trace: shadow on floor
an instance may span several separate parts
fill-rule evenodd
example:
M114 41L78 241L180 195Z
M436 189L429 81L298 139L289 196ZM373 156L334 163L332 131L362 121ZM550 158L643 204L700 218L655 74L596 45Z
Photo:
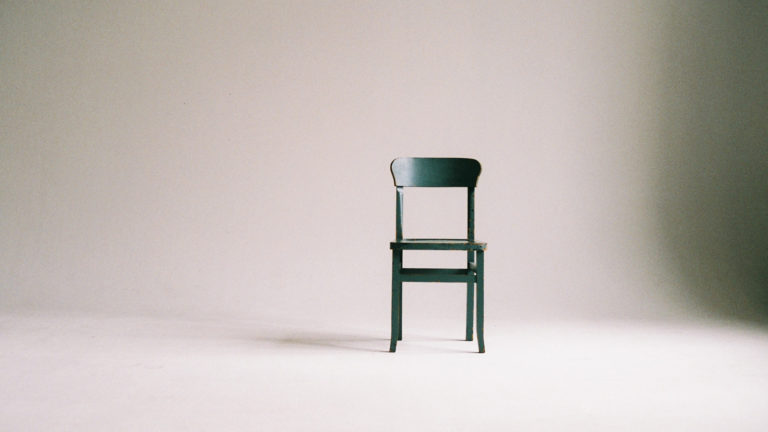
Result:
M356 351L375 352L389 352L389 338L373 337L361 335L339 334L308 332L272 336L256 337L256 341L294 347L335 349ZM401 348L400 344L413 342L417 344L425 342L453 342L464 341L464 339L416 335L411 337L406 341L400 341L398 347ZM445 352L464 352L464 350L456 350L454 346L448 345L443 348L431 345L428 351ZM476 345L477 342L467 342Z
M356 351L379 352L388 352L388 344L389 340L384 338L376 338L367 336L334 334L322 333L301 333L282 336L260 338L260 340L273 343L299 347L312 347L331 348Z

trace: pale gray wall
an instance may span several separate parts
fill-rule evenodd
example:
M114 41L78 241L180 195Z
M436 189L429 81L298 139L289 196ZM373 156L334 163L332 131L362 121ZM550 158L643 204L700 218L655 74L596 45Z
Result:
M768 262L766 119L766 8L763 4L691 2L339 2L161 1L92 3L74 2L2 2L0 11L0 307L7 310L42 309L251 317L316 317L321 311L343 318L387 319L389 296L389 241L393 235L394 195L387 163L396 156L470 156L484 163L478 193L478 237L491 242L487 257L489 314L496 319L542 316L664 317L720 313L753 318L764 312ZM461 232L461 217L434 226L435 205L461 211L461 197L447 192L406 214L407 230ZM425 289L432 297L411 296L412 301L461 312L460 287L452 300L442 300L438 290Z

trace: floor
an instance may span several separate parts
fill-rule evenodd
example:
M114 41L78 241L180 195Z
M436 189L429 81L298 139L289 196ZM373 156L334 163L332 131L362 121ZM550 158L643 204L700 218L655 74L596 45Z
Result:
M354 328L347 331L320 325L280 326L256 322L14 313L0 315L0 430L5 431L242 431L505 431L516 430L661 431L768 431L768 331L735 324L624 322L526 322L489 326L486 332L487 354L476 354L476 344L462 341L438 331L439 325L411 323L395 355L388 352L387 328Z

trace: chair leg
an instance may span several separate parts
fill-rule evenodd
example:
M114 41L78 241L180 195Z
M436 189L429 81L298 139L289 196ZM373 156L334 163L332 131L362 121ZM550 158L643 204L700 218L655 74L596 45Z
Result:
M402 322L403 316L402 307L403 299L402 282L399 282L398 287L398 291L399 295L398 296L399 300L398 305L398 340L402 340Z
M391 322L391 333L390 352L395 352L400 333L400 318L401 296L401 288L400 275L402 251L397 250L393 250L392 273L392 299Z
M473 335L474 301L474 281L467 282L467 291L466 314L466 324L465 341L473 341ZM474 262L474 251L467 251L467 268L469 269L471 264Z
M399 309L398 305L400 301L400 296L401 294L397 282L396 277L392 285L392 308L391 327L391 331L390 352L395 352L396 350L397 342L399 338L399 320L400 316Z
M473 341L473 329L474 307L474 290L475 282L467 282L467 293L466 316L466 332L465 337L466 341Z
M477 253L477 297L476 301L477 305L477 334L479 350L480 354L485 352L484 335L484 251L480 250Z

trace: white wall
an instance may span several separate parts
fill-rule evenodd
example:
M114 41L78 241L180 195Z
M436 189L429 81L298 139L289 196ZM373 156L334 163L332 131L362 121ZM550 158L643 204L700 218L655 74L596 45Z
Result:
M679 104L677 96L696 94L706 107L710 97L738 99L708 90L711 55L757 47L765 37L756 8L637 2L376 2L107 2L66 2L2 2L0 14L0 307L7 310L40 309L269 318L280 316L387 319L389 300L389 249L394 229L394 195L388 161L402 155L475 157L484 164L477 195L478 238L488 241L488 313L493 317L572 316L663 317L681 313L699 313L704 305L689 287L700 263L682 265L686 237L671 237L665 205L688 193L670 162L667 139L722 120L719 110L681 126L667 115L670 110L681 118L696 107ZM461 288L453 300L443 300L438 289L424 288L431 297L410 297L425 306L442 304L461 312ZM733 45L685 57L702 40L718 40L736 34ZM763 127L742 142L757 152L766 135ZM766 66L765 55L749 50L758 60L743 60L743 67ZM409 213L405 220L426 229L428 216ZM715 77L734 72L731 62L716 62ZM752 44L739 44L739 27L752 30ZM746 82L766 91L756 74ZM696 136L675 141L696 147ZM766 113L755 98L754 116Z

